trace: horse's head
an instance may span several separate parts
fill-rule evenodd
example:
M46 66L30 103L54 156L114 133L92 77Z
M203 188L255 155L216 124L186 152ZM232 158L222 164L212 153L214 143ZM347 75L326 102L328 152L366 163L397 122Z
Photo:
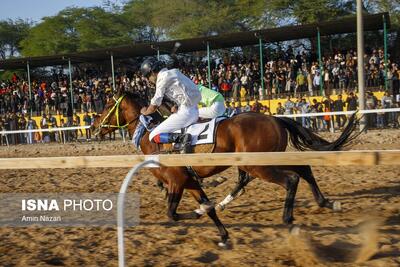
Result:
M136 122L140 115L140 109L142 105L139 104L139 101L135 101L130 94L122 93L118 93L110 98L106 104L104 109L100 115L96 117L93 124L91 128L93 133L95 136L99 135L101 139L107 134L112 132L120 128L127 127Z

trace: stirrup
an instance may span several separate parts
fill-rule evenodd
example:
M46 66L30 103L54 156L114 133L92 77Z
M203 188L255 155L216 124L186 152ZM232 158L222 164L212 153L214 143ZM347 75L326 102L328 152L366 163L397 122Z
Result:
M192 138L190 134L182 134L178 143L175 143L175 144L174 148L179 151L180 151L181 154L184 154L191 153L191 142Z

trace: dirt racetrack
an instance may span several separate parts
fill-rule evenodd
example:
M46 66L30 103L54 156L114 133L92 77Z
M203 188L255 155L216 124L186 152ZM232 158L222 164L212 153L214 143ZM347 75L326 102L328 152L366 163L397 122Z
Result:
M400 171L398 165L369 168L361 167L313 168L317 180L322 191L329 197L342 203L342 212L318 208L305 182L300 182L294 211L295 223L301 228L297 235L289 234L288 227L282 224L282 210L286 190L275 185L256 179L246 189L245 194L235 201L218 215L229 231L232 245L232 249L220 249L217 245L218 238L216 228L206 216L196 221L170 223L166 215L166 201L156 186L156 181L147 170L142 171L129 190L138 192L141 198L140 225L126 229L127 263L131 266L380 266L385 267L400 266ZM116 228L89 227L85 228L40 228L28 227L24 228L0 228L0 266L118 266ZM117 192L128 169L51 169L45 170L0 170L0 192ZM42 156L130 154L133 150L132 145L120 142L104 143L29 145L10 147L0 147L0 157L38 157ZM370 131L356 140L350 149L400 149L400 131L396 130ZM207 194L215 201L221 201L234 185L237 173L233 167L219 175L228 179L216 187L216 181L224 181L217 176L205 180ZM198 207L189 195L185 194L179 210L188 211Z

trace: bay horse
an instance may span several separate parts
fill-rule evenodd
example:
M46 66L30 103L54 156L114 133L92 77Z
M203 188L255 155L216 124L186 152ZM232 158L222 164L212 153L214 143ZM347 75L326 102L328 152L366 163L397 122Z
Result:
M326 151L339 150L355 137L354 132L357 120L354 115L349 119L348 124L337 140L330 142L320 137L294 120L288 118L269 116L260 113L246 112L221 121L216 131L216 144L212 153L233 152L272 152L285 151L289 140L294 147L299 150L307 150ZM214 205L210 204L208 197L201 187L198 181L186 167L162 167L149 169L151 173L158 179L168 186L168 207L167 216L174 221L189 219L197 219L207 213L218 229L221 240L218 245L224 246L229 238L227 230L218 218ZM293 208L299 179L303 178L309 185L318 206L333 209L335 203L325 198L320 190L314 177L310 166L239 166L241 174L247 174L251 177L259 178L282 186L286 191L286 196L283 213L283 222L290 225L294 221ZM103 111L92 127L94 133L102 136L121 127L127 127L131 137L138 125L141 107L147 106L148 101L133 93L124 93L118 92L114 97L110 98ZM200 205L200 209L187 213L176 213L184 190L188 191ZM205 166L192 168L200 178L205 178L221 172L231 166ZM158 145L149 140L149 132L145 132L140 141L140 146L143 153L147 155L159 151Z

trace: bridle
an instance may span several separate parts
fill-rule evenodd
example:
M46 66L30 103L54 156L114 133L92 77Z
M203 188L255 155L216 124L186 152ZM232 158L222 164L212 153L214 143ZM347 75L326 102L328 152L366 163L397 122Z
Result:
M116 99L114 95L113 98L114 102L115 100L114 106L109 110L107 114L103 119L100 124L97 128L98 132L103 128L114 128L121 129L126 127L135 121L138 120L139 116L138 116L132 120L123 125L120 125L120 121L119 117L120 109L119 111L120 104L126 95L125 94ZM107 120L108 120L111 115L115 110L116 122L117 120L117 125L115 125L109 124Z

